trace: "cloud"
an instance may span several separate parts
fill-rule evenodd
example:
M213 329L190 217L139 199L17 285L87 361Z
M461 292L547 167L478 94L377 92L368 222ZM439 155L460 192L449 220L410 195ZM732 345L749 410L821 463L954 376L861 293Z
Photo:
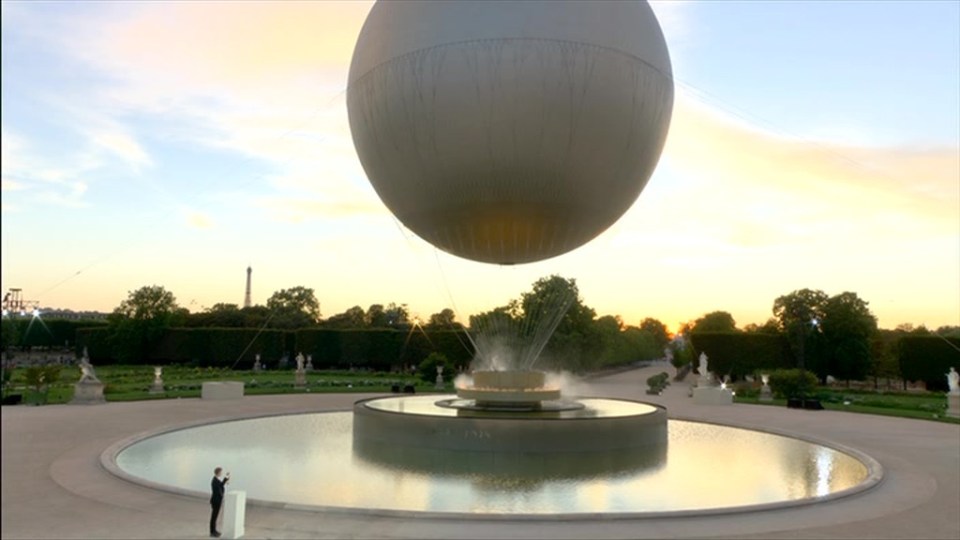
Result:
M96 71L99 81L91 92L98 110L109 112L87 133L97 148L138 168L153 163L147 152L123 126L122 121L163 119L151 124L155 138L239 153L249 160L203 184L209 196L231 199L242 207L298 208L297 216L312 208L318 215L367 213L377 201L371 189L364 192L366 181L354 152L345 113L346 77L354 43L372 2L295 2L226 4L209 2L127 4L115 9L90 11L73 18L73 31L53 38L64 51ZM268 214L287 222L290 213L273 211ZM78 107L63 102L60 109L77 112Z
M683 180L671 190L691 193L689 210L700 223L710 224L712 235L741 246L780 244L786 240L818 240L829 234L836 238L902 237L919 234L956 233L958 223L960 156L956 148L877 148L791 138L757 128L710 107L680 91L663 159Z
M194 116L197 120L216 121L223 109L250 115L270 111L266 116L278 121L277 110L314 110L323 98L320 87L335 79L339 88L330 92L333 96L346 85L346 73L354 44L371 2L185 2L127 4L117 9L95 11L84 18L74 18L74 31L61 37L61 47L104 74L109 74L112 84L101 91L101 98L131 110Z
M131 80L160 82L163 89L179 83L192 89L202 88L220 90L225 86L270 88L280 79L297 78L309 80L310 73L325 69L339 70L350 59L355 39L372 2L344 2L219 3L215 2L147 3L121 10L104 22L99 12L96 20L88 19L75 39L87 45L81 53L91 62L118 73L127 72Z
M152 165L153 161L141 145L127 132L117 126L105 127L90 130L86 132L93 145L123 160L138 169L143 166Z
M99 166L99 161L85 153L57 157L41 155L37 152L41 145L34 144L26 138L4 127L2 131L2 162L0 162L0 176L2 176L2 190L8 193L8 198L3 207L3 211L19 210L38 204L74 208L81 208L89 205L83 200L89 186L80 178Z

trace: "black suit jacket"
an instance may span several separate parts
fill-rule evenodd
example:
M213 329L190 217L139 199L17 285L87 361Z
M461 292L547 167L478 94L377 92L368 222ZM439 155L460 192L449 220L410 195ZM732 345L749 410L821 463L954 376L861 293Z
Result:
M225 484L229 479L225 478L221 480L215 476L211 479L211 488L212 494L210 502L214 504L221 503L223 499L225 490Z

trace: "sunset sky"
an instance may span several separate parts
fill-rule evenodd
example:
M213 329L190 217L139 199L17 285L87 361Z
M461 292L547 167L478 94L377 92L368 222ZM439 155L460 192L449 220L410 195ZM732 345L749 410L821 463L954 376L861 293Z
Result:
M669 137L657 170L631 210L596 240L566 255L534 264L502 267L457 259L426 244L391 216L365 178L350 137L345 102L347 67L370 2L2 2L2 289L22 288L24 297L48 307L110 311L141 285L162 285L193 312L220 302L242 304L247 265L253 266L253 301L262 304L274 291L299 285L315 289L324 317L357 305L404 303L421 318L451 306L462 320L516 298L540 277L555 274L576 279L584 301L601 315L617 314L629 325L654 316L673 328L713 310L729 311L740 326L767 320L776 297L801 288L820 289L831 295L851 290L867 301L882 327L960 325L960 3L949 1L776 2L654 2L671 54L678 92Z

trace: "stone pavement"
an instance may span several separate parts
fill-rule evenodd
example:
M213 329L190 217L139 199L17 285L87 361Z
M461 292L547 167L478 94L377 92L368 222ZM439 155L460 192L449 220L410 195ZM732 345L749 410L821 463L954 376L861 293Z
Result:
M645 518L577 517L556 516L512 519L459 519L332 512L247 504L246 539L311 538L469 538L473 539L542 538L809 538L960 538L960 425L830 411L808 411L738 404L724 407L696 406L687 395L687 383L674 383L660 396L645 396L645 378L654 373L673 370L662 365L600 377L583 383L579 394L653 401L667 407L671 417L783 432L851 447L872 456L883 466L884 480L876 487L863 493L833 501L798 507L740 513ZM111 445L139 433L202 421L277 413L350 409L354 401L371 395L356 394L251 396L232 401L205 401L198 399L149 401L83 406L71 405L2 407L2 485L0 505L0 538L143 538L184 539L205 538L209 507L206 497L172 494L137 485L111 475L100 465L100 455Z

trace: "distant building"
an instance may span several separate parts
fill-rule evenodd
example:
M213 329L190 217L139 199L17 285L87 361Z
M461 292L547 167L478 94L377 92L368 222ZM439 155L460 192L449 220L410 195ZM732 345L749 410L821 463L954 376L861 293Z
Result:
M67 309L51 308L42 306L39 310L42 317L49 319L89 320L106 320L108 313L93 311L75 311Z

